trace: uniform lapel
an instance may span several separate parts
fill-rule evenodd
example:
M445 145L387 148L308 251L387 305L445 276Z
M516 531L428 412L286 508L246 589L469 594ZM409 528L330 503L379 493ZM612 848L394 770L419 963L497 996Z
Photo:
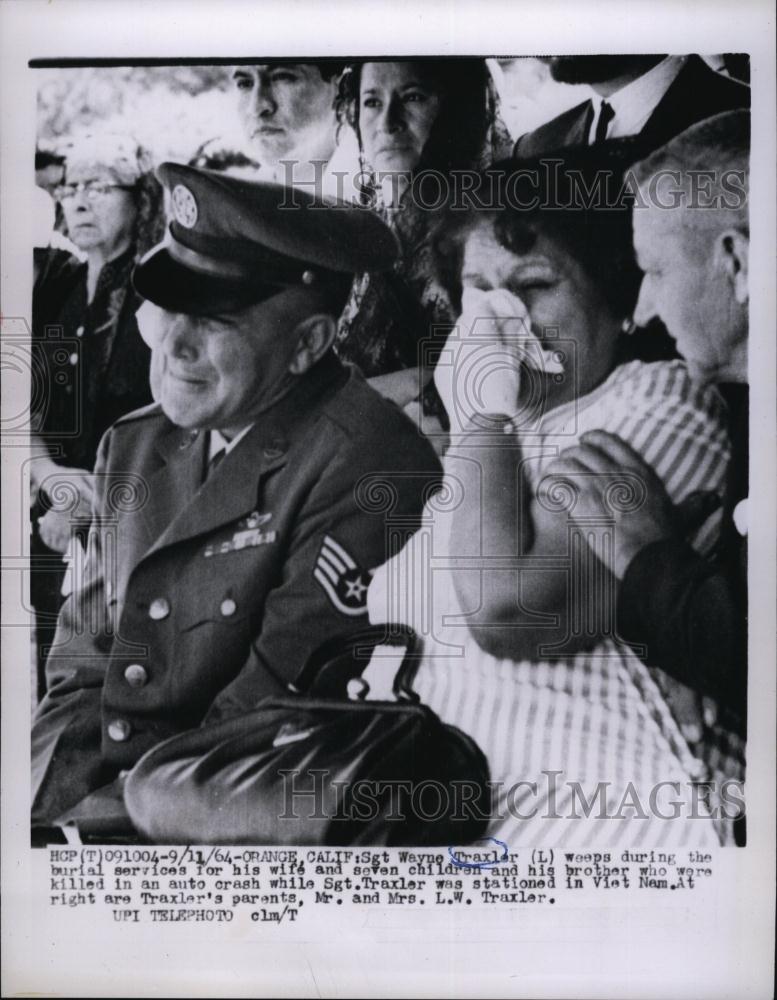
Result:
M156 447L157 458L160 464L148 478L149 501L143 509L143 524L145 531L145 552L155 547L159 539L188 506L187 499L194 497L202 482L207 442L207 434L172 426L170 433L160 439Z
M171 483L176 483L176 499L174 516L158 536L148 554L167 546L210 532L237 519L256 508L261 480L264 475L284 464L286 456L286 442L268 442L262 428L255 425L242 441L221 462L216 472L203 483L206 434L200 435L202 447L190 449L200 461L178 459L167 464L167 473ZM177 472L181 471L184 477L190 475L198 467L198 477L193 485L194 492L184 492L184 483L177 480ZM182 499L191 496L190 502L182 504Z
M324 398L339 390L350 375L332 354L323 360L271 411L259 419L241 441L225 457L211 477L203 482L208 441L207 432L194 432L174 427L158 441L156 450L160 466L148 476L149 502L142 511L145 536L139 549L149 555L165 547L215 530L256 509L259 501L262 478L285 464L289 447L304 433L307 426L319 416Z
M593 101L589 100L582 108L565 140L564 145L588 145L588 137L595 113Z

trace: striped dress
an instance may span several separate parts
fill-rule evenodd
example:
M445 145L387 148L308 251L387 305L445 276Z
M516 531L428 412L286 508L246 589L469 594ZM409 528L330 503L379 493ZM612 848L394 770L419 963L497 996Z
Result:
M537 661L498 659L480 649L472 638L454 588L451 569L450 512L457 502L455 476L449 476L444 491L428 503L422 527L398 555L375 572L368 597L371 622L392 621L411 625L423 640L425 654L414 685L420 697L446 721L474 737L488 758L494 789L493 819L489 833L512 846L704 848L732 841L730 820L719 816L718 792L708 790L711 780L743 779L744 748L732 738L689 747L664 696L662 672L650 670L612 631L589 651ZM663 481L674 503L698 489L722 491L729 454L724 404L716 392L693 386L681 361L624 364L588 396L545 413L522 443L529 485L536 486L549 462L587 430L599 429L618 434L642 455ZM720 514L709 519L691 541L702 554L714 545Z

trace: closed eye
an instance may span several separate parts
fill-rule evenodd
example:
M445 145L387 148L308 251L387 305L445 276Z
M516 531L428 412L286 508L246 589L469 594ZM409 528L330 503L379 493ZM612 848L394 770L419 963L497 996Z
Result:
M550 281L546 280L535 279L527 282L521 282L508 286L508 290L519 297L528 292L543 290L553 287L554 283Z

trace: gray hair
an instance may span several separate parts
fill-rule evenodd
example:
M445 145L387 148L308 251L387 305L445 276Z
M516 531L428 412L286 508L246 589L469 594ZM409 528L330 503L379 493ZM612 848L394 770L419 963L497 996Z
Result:
M632 167L633 176L641 188L653 177L662 172L673 171L680 174L682 187L690 187L690 179L694 172L703 172L710 182L709 193L712 197L718 196L719 213L726 212L727 220L732 221L731 211L736 212L735 224L749 235L749 225L747 200L750 151L750 112L746 110L735 110L719 114L697 123L682 132ZM741 197L732 199L732 180L735 180Z

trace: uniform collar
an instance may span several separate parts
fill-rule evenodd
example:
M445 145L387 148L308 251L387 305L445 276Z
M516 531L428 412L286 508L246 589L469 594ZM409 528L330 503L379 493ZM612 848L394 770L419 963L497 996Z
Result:
M155 502L146 506L145 519L150 547L146 555L163 547L210 531L242 516L257 507L262 477L285 464L290 448L320 416L328 398L336 394L349 377L348 371L332 353L292 385L291 391L247 428L218 467L218 472L202 482L210 435L175 427L160 439L157 449L162 465L149 481L149 491Z
M334 395L348 379L349 372L332 351L328 353L316 366L292 384L290 390L266 411L257 416L253 422L245 426L238 435L229 442L228 453L234 450L238 444L246 441L272 452L285 452L290 444L298 437L305 425L317 416L320 411L319 401L328 396ZM166 463L179 460L182 452L199 451L210 459L220 449L211 447L210 440L216 434L225 441L220 433L185 429L168 422L168 432L160 437L156 447L162 461Z
M295 381L288 392L269 409L256 418L245 440L261 443L265 453L285 452L304 430L307 425L319 415L322 402L336 393L349 378L348 371L331 350L316 366Z
M223 452L225 456L230 453L252 428L254 423L250 423L244 427L234 436L229 440L218 430L213 430L209 431L208 463L211 464L216 456Z

